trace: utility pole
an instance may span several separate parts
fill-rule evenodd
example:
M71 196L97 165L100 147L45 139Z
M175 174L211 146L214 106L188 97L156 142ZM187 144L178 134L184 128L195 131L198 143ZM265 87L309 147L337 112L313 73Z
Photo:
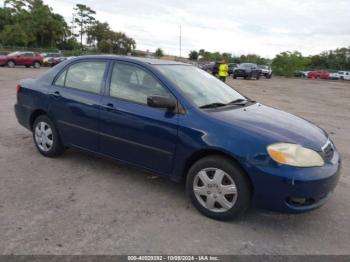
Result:
M180 51L179 49L180 53L179 51L180 57L181 59L181 53L182 49L181 51L182 47L182 37L181 32L182 34L181 29L181 23L180 26L180 39L179 37Z

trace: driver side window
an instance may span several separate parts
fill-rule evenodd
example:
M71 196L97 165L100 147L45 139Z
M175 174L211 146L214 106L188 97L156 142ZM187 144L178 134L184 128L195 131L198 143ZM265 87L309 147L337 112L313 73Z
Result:
M113 67L112 75L110 85L110 96L138 103L147 104L147 97L151 96L155 96L172 97L171 93L164 87L160 84L158 80L152 75L144 70L134 65L122 64L115 63Z

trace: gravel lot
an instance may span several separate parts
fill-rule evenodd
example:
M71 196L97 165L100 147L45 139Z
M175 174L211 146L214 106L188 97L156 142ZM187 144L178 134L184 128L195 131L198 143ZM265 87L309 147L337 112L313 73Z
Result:
M47 69L0 68L0 254L194 254L350 254L350 181L349 177L350 165L350 82L344 82L273 78L269 80L228 80L229 84L248 96L265 104L283 109L312 121L326 129L334 140L343 158L343 168L342 175L335 194L325 206L312 212L298 215L289 215L260 210L251 210L238 221L224 223L208 219L197 212L186 197L183 185L174 183L105 159L101 159L81 152L69 150L61 158L50 159L40 156L33 145L31 133L17 123L13 110L15 99L15 87L18 79L34 77Z

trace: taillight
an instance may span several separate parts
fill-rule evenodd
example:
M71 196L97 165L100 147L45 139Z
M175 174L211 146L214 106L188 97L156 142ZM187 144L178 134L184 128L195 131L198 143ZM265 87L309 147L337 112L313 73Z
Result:
M22 88L20 84L17 84L16 89L17 94L21 91L21 87Z

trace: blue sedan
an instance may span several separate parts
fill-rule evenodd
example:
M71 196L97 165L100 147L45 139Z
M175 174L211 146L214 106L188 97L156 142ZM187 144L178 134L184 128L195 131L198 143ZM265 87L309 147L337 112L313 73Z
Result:
M194 206L206 216L221 220L230 220L243 213L252 205L279 211L297 213L314 209L325 203L331 195L339 179L341 163L339 154L327 133L310 122L280 110L263 105L244 96L206 72L190 65L169 61L113 56L82 56L61 63L35 80L30 79L22 80L17 87L17 100L15 111L19 123L32 131L34 143L41 154L47 157L59 156L68 148L75 148L91 152L142 168L175 181L185 181L188 194Z

